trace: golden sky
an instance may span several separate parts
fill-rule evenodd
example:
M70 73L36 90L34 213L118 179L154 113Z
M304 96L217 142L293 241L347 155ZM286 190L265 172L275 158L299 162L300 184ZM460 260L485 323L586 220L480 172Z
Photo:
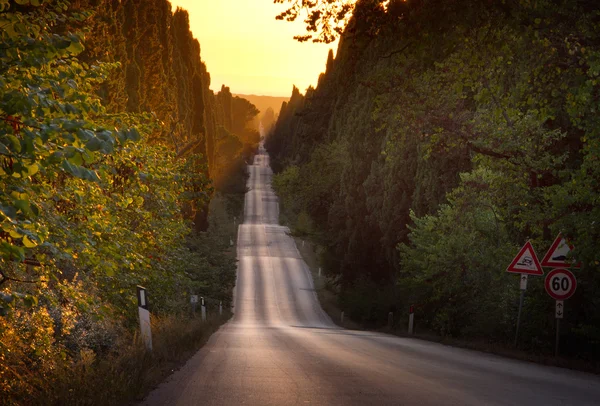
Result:
M324 71L328 50L332 48L336 50L338 44L328 44L298 43L293 36L304 32L302 23L293 23L275 20L275 17L286 5L274 4L272 0L171 0L173 11L178 6L189 11L191 31L200 42L202 59L206 64L211 76L211 89L219 90L222 84L230 87L232 93L283 96L291 95L292 86L296 85L303 93L309 85L316 85L319 74Z

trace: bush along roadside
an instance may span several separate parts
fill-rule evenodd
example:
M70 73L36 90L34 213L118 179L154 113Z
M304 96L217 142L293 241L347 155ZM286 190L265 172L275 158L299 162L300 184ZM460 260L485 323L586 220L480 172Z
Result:
M169 368L197 348L225 318L211 319L205 325L189 318L189 298L191 293L213 298L229 310L237 265L230 241L235 241L234 214L239 207L239 197L209 202L214 193L206 157L191 148L184 153L174 151L166 134L170 131L152 114L115 111L106 107L98 95L105 80L122 67L117 63L86 64L77 58L84 49L82 26L91 14L84 11L68 12L69 2L0 0L0 17L3 27L0 37L0 265L0 403L10 405L33 404L120 404L138 397L163 377ZM135 285L144 285L150 294L154 328L154 352L148 355L139 342ZM208 231L199 231L194 222L210 209L215 212L208 216Z

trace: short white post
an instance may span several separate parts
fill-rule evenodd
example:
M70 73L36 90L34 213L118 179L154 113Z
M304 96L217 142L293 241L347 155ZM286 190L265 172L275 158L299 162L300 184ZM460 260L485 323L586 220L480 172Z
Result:
M391 330L393 326L393 312L389 312L388 315L388 328Z
M342 325L344 322L344 311L341 311L340 321Z
M320 279L321 275L321 267L319 267L318 272L318 276Z
M302 245L303 249L305 245L305 241L303 240L302 240Z
M223 312L222 307L222 301L220 301L219 306L219 313L221 316Z
M195 316L197 301L198 303L198 296L196 295L191 295L190 297L190 301L192 313L193 316Z
M411 305L409 309L409 316L408 333L412 335L413 334L414 326L414 305Z
M205 298L201 297L201 315L203 323L205 320L206 322L206 308L205 304L204 299Z
M152 337L151 332L150 313L148 310L148 302L145 288L141 286L137 286L138 310L139 317L140 323L140 328L142 337L147 350L152 351Z

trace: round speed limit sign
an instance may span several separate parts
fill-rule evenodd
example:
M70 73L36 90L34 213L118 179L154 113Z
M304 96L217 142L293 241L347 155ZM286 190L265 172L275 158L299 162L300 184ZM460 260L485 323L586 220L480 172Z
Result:
M553 298L557 300L564 300L570 298L575 292L577 284L575 276L569 270L563 269L554 269L546 275L545 284L545 288L548 294Z

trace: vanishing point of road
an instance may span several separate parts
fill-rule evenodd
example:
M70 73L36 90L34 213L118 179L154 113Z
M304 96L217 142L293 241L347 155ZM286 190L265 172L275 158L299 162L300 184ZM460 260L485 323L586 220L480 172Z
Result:
M293 240L287 233L288 229L278 224L278 201L270 185L272 175L267 154L262 145L249 170L248 191L246 195L244 223L238 226L238 272L234 303L234 317L211 337L207 344L182 367L151 393L142 404L151 406L164 405L190 406L197 405L464 405L600 405L600 376L507 359L501 357L409 338L403 338L377 333L342 329L334 324L320 307L308 267L301 258Z

